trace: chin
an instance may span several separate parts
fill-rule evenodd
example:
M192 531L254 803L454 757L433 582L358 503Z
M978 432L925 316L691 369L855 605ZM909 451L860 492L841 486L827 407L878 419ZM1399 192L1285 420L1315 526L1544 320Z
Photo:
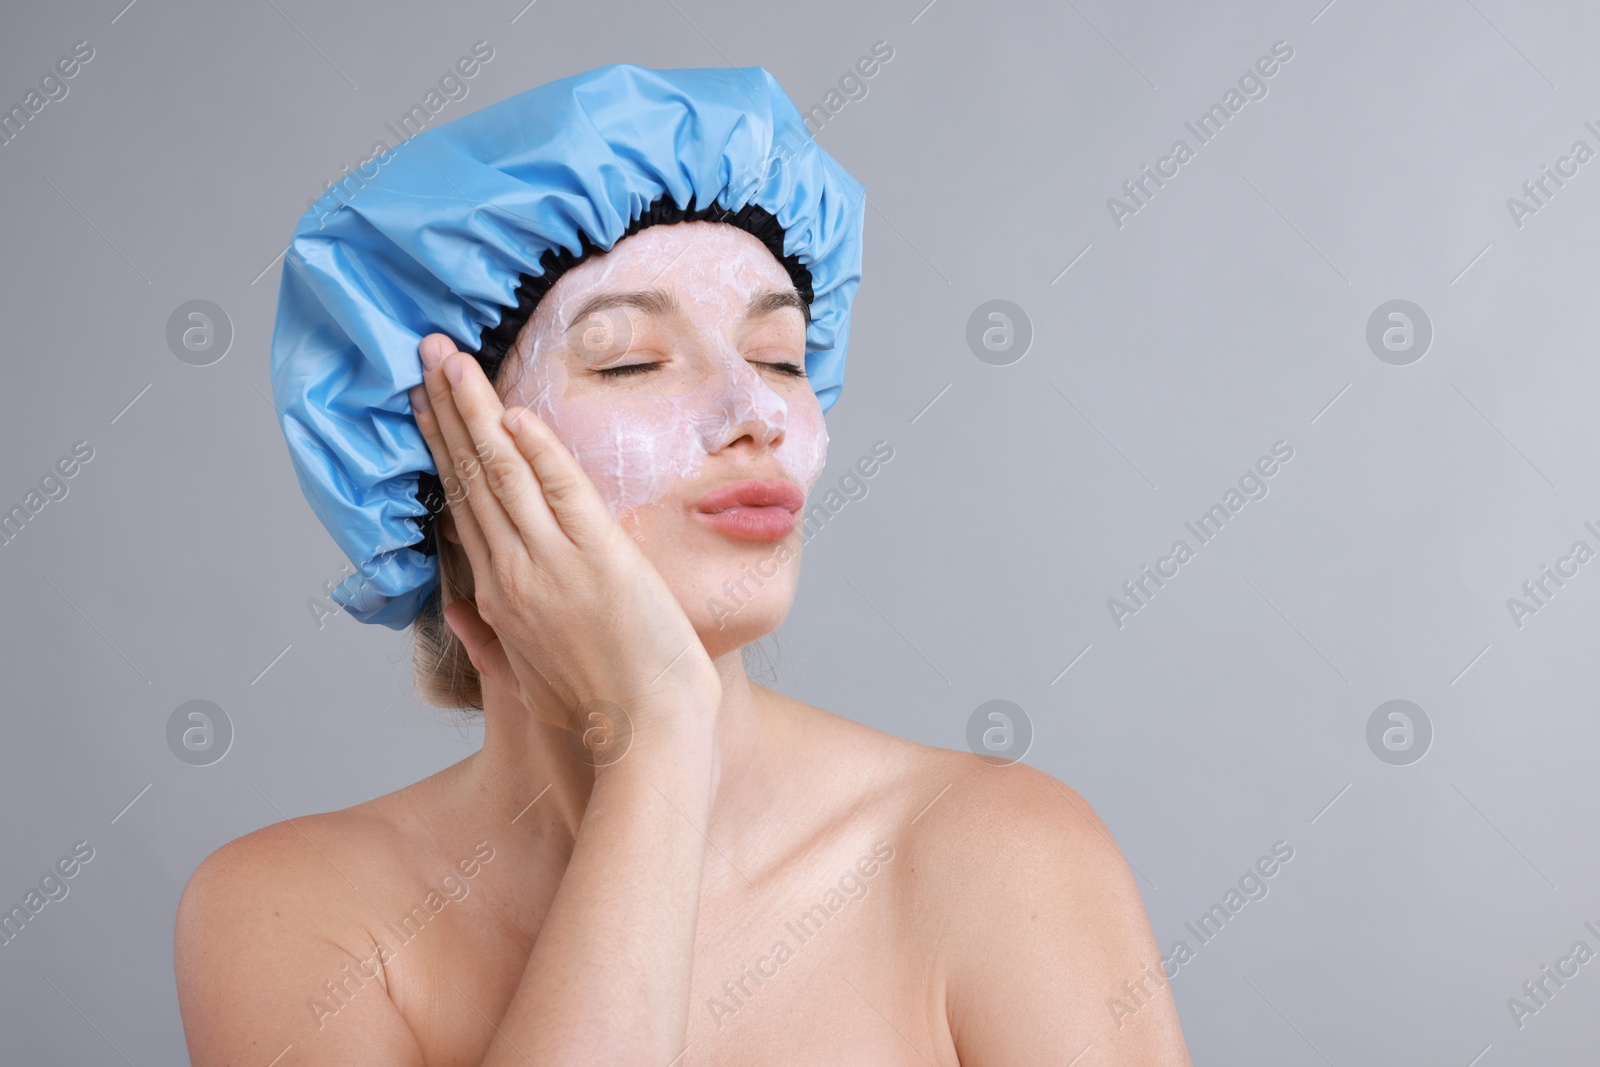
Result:
M688 570L685 589L673 588L712 659L736 650L777 630L792 608L798 579L800 556L797 536L773 543L741 545Z
M787 615L792 602L792 597L774 592L771 596L760 595L740 608L713 612L702 604L699 610L687 613L709 656L714 660L744 647L777 630ZM726 598L719 598L726 604Z
M695 545L696 551L672 554L674 558L661 560L656 563L713 660L747 645L778 629L793 605L799 576L800 540L797 532L775 542L736 542L719 537Z

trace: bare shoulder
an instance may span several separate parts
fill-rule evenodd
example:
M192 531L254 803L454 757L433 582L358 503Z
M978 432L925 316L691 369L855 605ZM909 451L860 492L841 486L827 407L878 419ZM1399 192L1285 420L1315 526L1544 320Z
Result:
M335 911L344 899L360 892L356 883L343 868L365 871L385 862L391 852L385 846L390 827L362 806L338 811L296 817L265 826L219 846L202 861L187 882L179 906L179 940L196 933L191 924L225 914L228 919L241 919L259 912L292 910Z
M1126 866L1114 839L1089 803L1072 788L1045 772L1021 762L1000 765L970 753L909 741L815 708L825 731L832 735L818 751L833 767L846 767L863 782L863 794L900 828L896 836L919 858L930 891L953 886L949 874L981 879L1002 867L1037 860L1067 860L1087 875L1116 876Z
M369 936L360 917L366 894L361 887L383 882L397 862L393 827L365 804L353 808L280 821L225 843L208 855L189 878L178 904L174 935L175 966L181 1012L193 1064L268 1062L286 1048L316 1038L317 1055L302 1055L298 1063L331 1063L356 1048L379 1047L397 1064L421 1063L416 1042L387 997L368 997L353 1006L351 1021L332 1036L321 1035L314 1004L327 980L342 980L344 967L365 957Z
M1119 878L1127 867L1109 830L1089 802L1073 788L1044 771L1022 762L998 765L967 752L936 750L942 755L929 761L933 778L944 777L950 787L940 803L944 810L930 809L914 842L928 857L956 860L978 881L1005 881L1004 870L1016 871L1044 864L1067 864L1083 878Z
M937 907L957 907L977 893L990 901L1026 896L1039 875L1055 872L1086 888L1132 885L1128 865L1108 828L1087 800L1068 785L1044 771L1022 762L998 765L971 753L919 745L907 755L903 789L923 801L906 821L905 844L918 876L916 888L920 902Z
M852 746L878 767L883 787L876 793L891 818L905 915L914 926L915 951L929 961L929 972L942 985L950 1033L962 1064L975 1067L1084 1055L1079 1067L1142 1064L1182 1067L1189 1063L1175 1009L1133 871L1103 820L1080 793L1046 772L1022 763L998 765L970 753L922 745L859 728Z
M225 843L206 856L191 876L180 899L178 936L181 951L184 939L195 935L194 925L218 916L232 921L298 909L328 924L363 904L371 904L373 891L402 875L418 849L416 821L406 813L431 806L439 796L441 783L455 767L348 808L283 819Z

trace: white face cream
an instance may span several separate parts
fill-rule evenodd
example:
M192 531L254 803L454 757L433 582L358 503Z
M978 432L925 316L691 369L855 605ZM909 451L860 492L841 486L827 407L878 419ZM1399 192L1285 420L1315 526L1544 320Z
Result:
M753 300L762 294L795 292L787 271L754 235L729 224L699 221L648 226L564 273L544 297L519 338L501 388L505 403L527 406L557 434L592 479L614 517L622 520L636 508L663 500L677 485L698 481L708 457L749 436L758 448L740 458L740 466L758 467L757 477L772 476L770 452L786 477L809 496L825 465L828 437L821 407L805 378L786 373L770 364L804 365L805 329L801 311L787 307L749 313ZM677 307L618 306L573 318L601 293L649 293L655 289ZM661 364L629 373L602 372L651 363Z

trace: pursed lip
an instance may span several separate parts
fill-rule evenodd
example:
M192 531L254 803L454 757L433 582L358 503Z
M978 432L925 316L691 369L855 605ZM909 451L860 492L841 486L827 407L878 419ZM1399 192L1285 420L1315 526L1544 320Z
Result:
M795 484L782 480L765 481L757 479L746 479L722 485L704 495L693 506L696 511L713 514L739 507L780 507L792 513L798 513L805 505L804 495Z

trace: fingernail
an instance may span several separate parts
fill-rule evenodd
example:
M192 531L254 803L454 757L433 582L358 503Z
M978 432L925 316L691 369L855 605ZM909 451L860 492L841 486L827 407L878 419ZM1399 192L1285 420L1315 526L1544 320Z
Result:
M460 381L462 373L462 367L461 358L459 355L452 358L447 358L444 362L444 370L447 378L452 385L457 385Z
M525 409L519 406L506 409L502 418L503 424L507 430L514 434L519 430L519 421Z
M428 370L436 369L443 358L441 351L443 346L435 343L425 343L419 348L424 367Z
M428 413L432 408L426 390L421 384L409 389L409 396L414 412L419 413Z

